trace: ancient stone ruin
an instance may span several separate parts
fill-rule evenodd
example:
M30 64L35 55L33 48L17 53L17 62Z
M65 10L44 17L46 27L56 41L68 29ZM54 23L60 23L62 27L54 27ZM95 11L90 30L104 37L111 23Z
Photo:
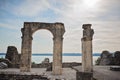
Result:
M31 62L32 46L32 39L33 39L32 37L33 33L37 31L37 30L44 29L48 30L49 31L53 34L53 45L54 43L53 50L53 63L52 68L53 74L62 74L62 49L63 39L63 35L65 32L64 24L62 23L49 23L33 22L26 22L25 21L24 26L21 30L22 34L22 41L21 56L21 60L20 71L23 72L29 72L31 69Z
M33 33L40 29L46 29L50 31L53 35L54 38L53 39L54 44L53 49L53 59L52 68L53 74L60 74L58 75L62 74L62 49L63 39L63 35L65 31L64 24L62 23L48 23L32 22L25 22L24 24L24 28L21 29L22 33L22 41L21 56L21 60L20 71L23 72L29 72L31 69L31 62L32 46L32 39L33 39L32 37ZM93 28L92 30L91 28L91 24L84 24L83 27L84 31L83 29L83 38L81 39L82 41L82 68L83 72L91 72L93 71L92 56L92 39L94 32Z
M120 51L116 51L114 54L114 63L115 65L119 65L120 67Z
M44 64L45 63L49 63L50 62L49 58L45 58L42 62Z
M5 58L7 59L12 63L11 66L8 67L13 67L14 68L19 67L20 61L20 54L18 54L17 48L14 46L8 46L7 51Z
M83 24L83 27L81 28L85 29L83 31L83 38L81 39L82 43L82 71L85 72L92 72L93 70L93 65L92 61L93 63L92 56L92 40L94 32L93 28L92 30L91 28L91 24Z
M83 24L82 29L83 27L83 36L81 40L82 42L82 72L77 72L76 74L77 78L76 76L77 80L93 80L93 65L92 52L93 54L92 49L92 42L94 31L95 30L91 29L91 24Z
M101 55L101 59L99 64L102 65L110 65L113 60L112 54L108 51L103 51Z
M120 51L117 51L113 53L108 52L110 51L105 50L103 52L102 50L101 56L97 59L96 64L97 65L103 65L101 66L105 65L103 66L108 65L115 65L119 66L120 64Z

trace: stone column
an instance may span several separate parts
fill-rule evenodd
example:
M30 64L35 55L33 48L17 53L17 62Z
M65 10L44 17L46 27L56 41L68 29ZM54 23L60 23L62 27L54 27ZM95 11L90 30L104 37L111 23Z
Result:
M24 28L21 29L22 33L22 43L21 54L21 58L20 71L23 72L30 72L31 66L31 50L32 40L31 29L29 25L30 24L24 24Z
M53 69L52 67L53 71L53 74L57 75L61 75L62 73L62 48L63 38L57 36L57 37L54 38L54 46L53 50L54 48L53 53Z
M85 72L91 72L93 67L92 53L92 41L86 41L82 40L82 71Z
M93 70L93 65L92 52L92 39L94 32L92 28L91 30L91 24L84 24L83 27L84 31L83 29L83 37L81 41L82 41L82 71L85 72L92 72Z

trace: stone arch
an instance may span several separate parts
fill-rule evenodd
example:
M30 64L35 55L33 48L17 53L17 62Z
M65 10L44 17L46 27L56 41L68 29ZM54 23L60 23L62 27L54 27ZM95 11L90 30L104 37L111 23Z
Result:
M53 63L52 68L53 74L62 74L62 52L63 36L65 31L64 24L62 23L49 23L33 22L24 22L24 26L21 30L22 34L22 40L21 55L21 63L20 68L21 72L29 72L31 69L31 62L32 46L32 36L34 33L35 32L40 29L46 29L50 31L53 35Z

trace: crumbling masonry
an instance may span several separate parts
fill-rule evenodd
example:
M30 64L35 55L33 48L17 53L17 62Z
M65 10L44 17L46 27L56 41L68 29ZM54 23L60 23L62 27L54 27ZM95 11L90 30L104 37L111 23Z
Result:
M40 29L45 29L50 31L53 35L53 45L54 43L53 48L53 66L52 64L53 69L52 67L53 74L60 74L58 75L62 74L62 49L63 39L63 35L65 32L64 24L62 23L49 23L33 22L25 22L24 24L24 28L21 29L22 35L22 41L21 56L21 60L20 71L23 72L29 72L31 69L31 62L32 46L32 39L33 39L32 37L33 33Z

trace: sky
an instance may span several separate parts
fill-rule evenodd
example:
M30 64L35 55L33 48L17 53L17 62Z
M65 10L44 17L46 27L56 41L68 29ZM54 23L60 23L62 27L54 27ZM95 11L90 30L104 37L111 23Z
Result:
M92 24L92 28L94 29L95 33L93 39L93 52L102 52L103 50L107 50L111 52L120 51L120 4L119 6L120 0L0 0L0 52L6 52L8 46L16 46L17 48L19 53L21 53L21 40L22 42L21 35L22 37L21 30L24 22L44 22L51 23L60 22L64 23L65 29L66 31L64 35L63 46L63 52L66 53L80 53L81 51L81 47L82 29L82 25L85 24ZM32 52L35 53L52 53L53 51L53 35L49 31L42 29L43 30L39 30L33 34Z

